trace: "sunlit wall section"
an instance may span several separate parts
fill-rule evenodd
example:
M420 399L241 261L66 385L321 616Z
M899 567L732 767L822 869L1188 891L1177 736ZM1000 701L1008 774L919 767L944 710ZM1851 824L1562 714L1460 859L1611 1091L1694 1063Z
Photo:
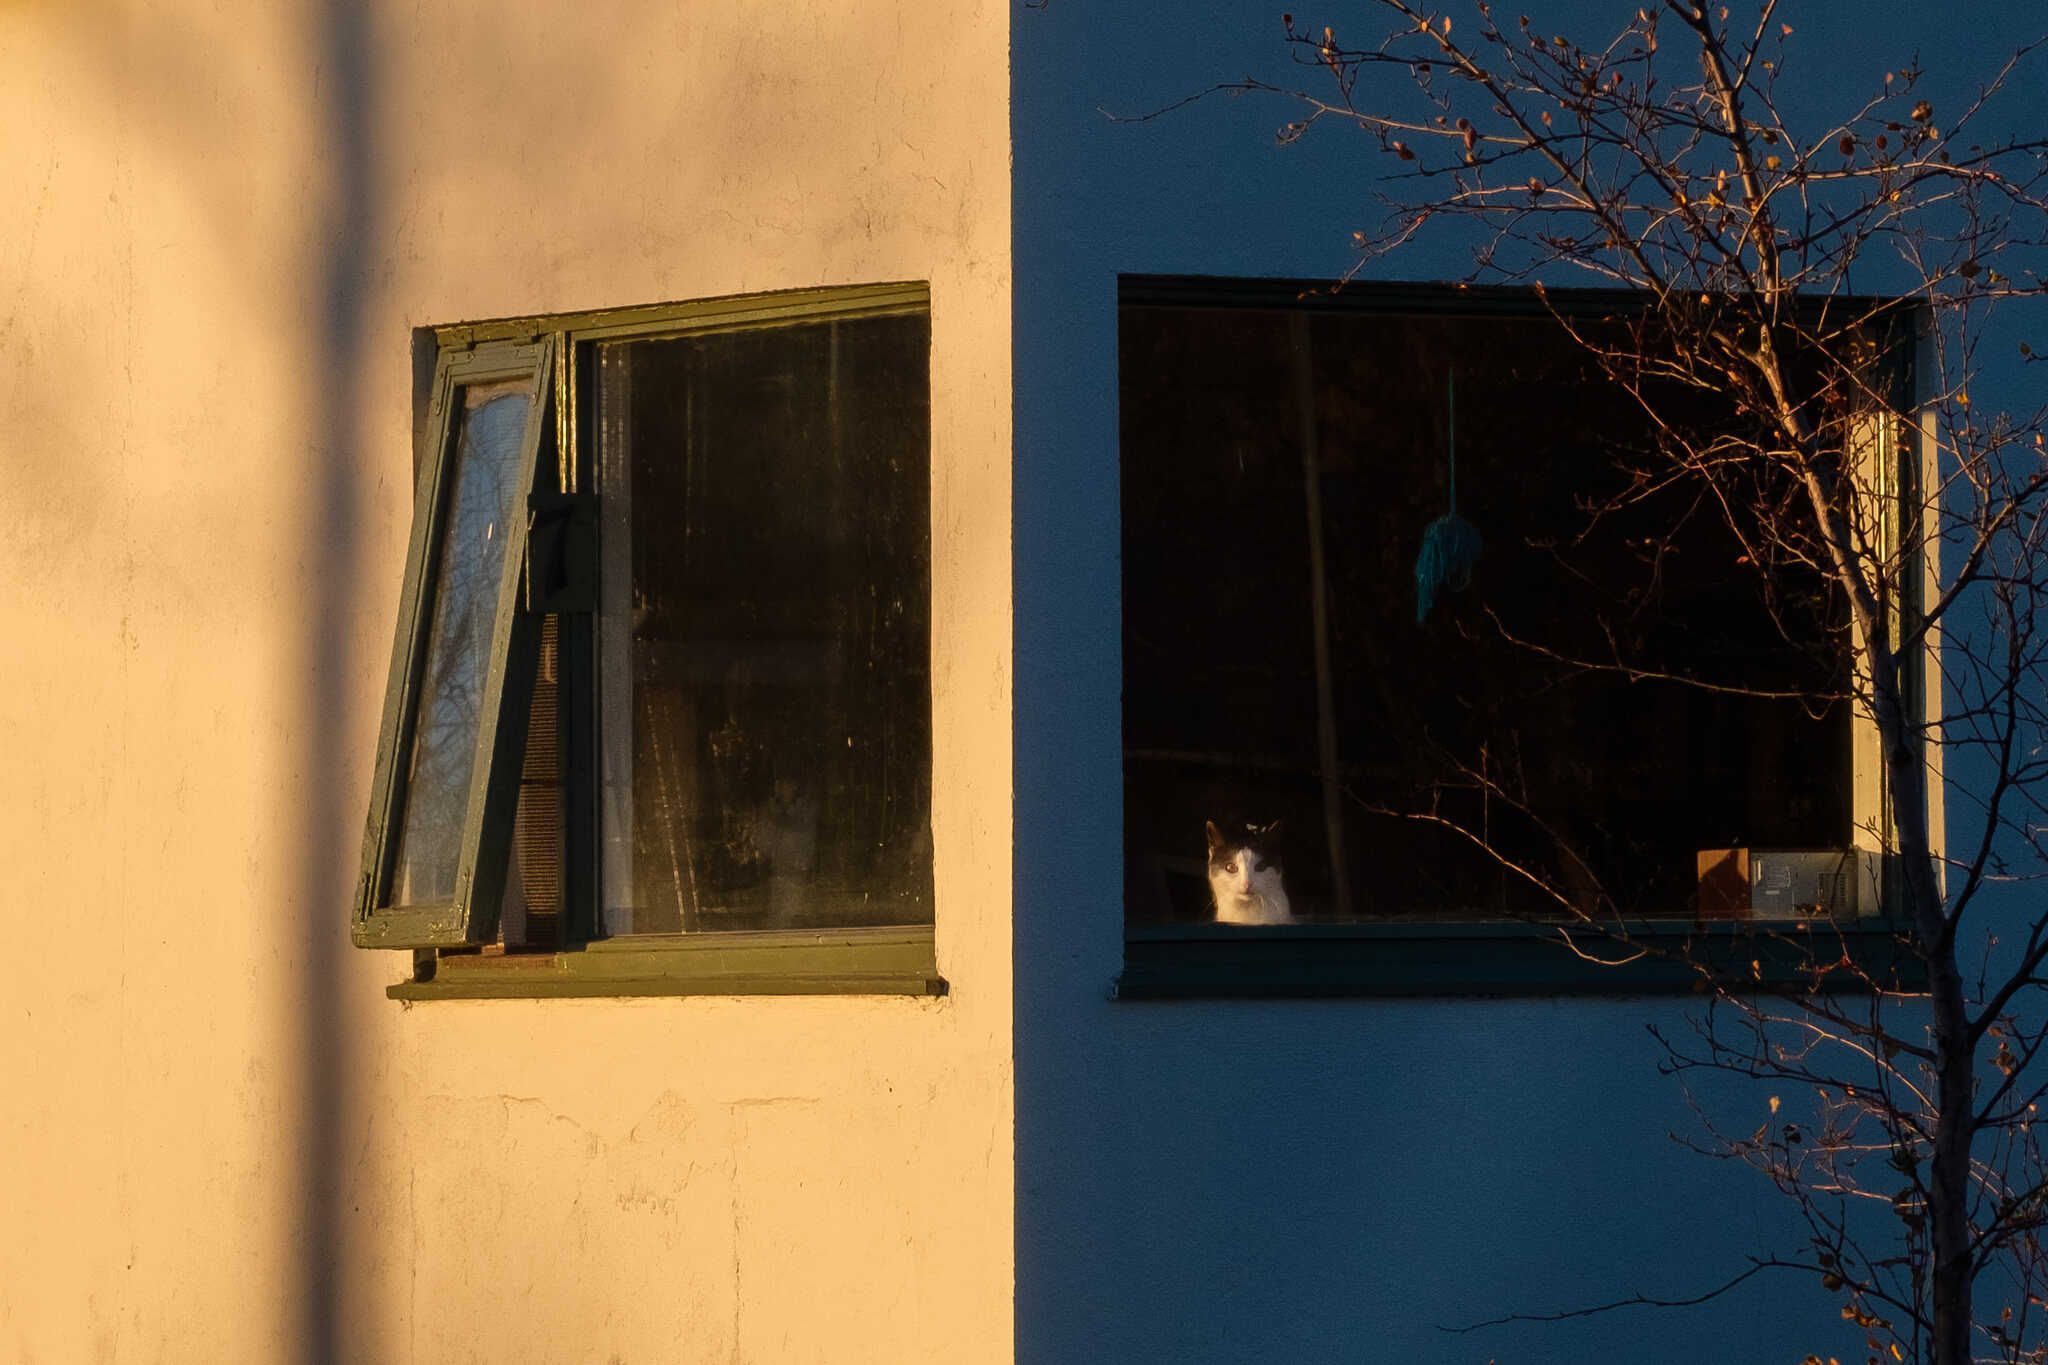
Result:
M0 6L0 179L0 410L7 420L0 543L0 901L13 945L0 972L0 1069L10 1091L0 1138L0 1359L279 1361L917 1359L939 1340L960 1360L1011 1355L1009 335L1008 7L992 0L925 6L809 1L773 10L698 4ZM929 283L933 922L946 996L394 1002L410 956L348 947L348 924L413 501L417 329L450 322L892 280Z

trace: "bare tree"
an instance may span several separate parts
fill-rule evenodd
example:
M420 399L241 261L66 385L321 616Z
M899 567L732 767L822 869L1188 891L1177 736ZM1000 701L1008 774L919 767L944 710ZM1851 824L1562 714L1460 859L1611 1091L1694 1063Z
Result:
M1469 243L1474 281L1620 286L1636 304L1595 326L1559 309L1558 321L1640 407L1653 439L1622 501L1684 483L1744 541L1743 563L1788 641L1816 643L1842 660L1842 688L1874 742L1883 801L1857 835L1880 859L1913 984L1874 971L1821 922L1780 933L1801 955L1792 987L1697 957L1708 1002L1688 1033L1662 1036L1671 1070L1730 1072L1769 1083L1768 1118L1752 1132L1722 1132L1703 1111L1705 1151L1750 1162L1797 1203L1809 1242L1751 1265L1805 1269L1841 1301L1875 1359L2048 1361L2048 1173L2034 1124L2048 1081L2048 914L2037 881L2048 869L2043 800L2048 775L2047 458L2041 409L2001 408L1972 390L2000 306L2044 296L2038 265L2048 237L2048 139L1990 131L2033 49L2012 51L1967 98L1937 102L1917 65L1904 65L1822 127L1795 122L1778 99L1795 45L1787 5L1652 4L1610 40L1591 45L1477 8L1459 21L1406 0L1372 0L1383 24L1367 41L1285 17L1286 37L1309 72L1297 88L1251 80L1222 88L1282 94L1301 110L1283 141L1333 123L1364 132L1388 157L1383 222L1356 235L1361 269L1431 234ZM1591 863L1562 847L1564 877L1521 866L1571 922L1626 940L1629 925ZM1572 665L1640 677L1649 668L1620 645ZM1794 578L1824 585L1826 611L1799 615L1781 591ZM1467 774L1511 805L1528 794L1488 774ZM1686 677L1689 686L1740 687L1740 680Z

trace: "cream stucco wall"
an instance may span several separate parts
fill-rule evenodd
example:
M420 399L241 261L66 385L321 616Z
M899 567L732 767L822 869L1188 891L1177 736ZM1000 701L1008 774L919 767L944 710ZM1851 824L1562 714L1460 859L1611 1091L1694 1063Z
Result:
M0 7L0 805L0 1361L765 1361L1004 1360L1012 1355L1008 20L1002 0L437 4L11 3ZM409 514L410 328L433 323L804 286L927 278L933 294L935 789L940 1000L821 998L393 1004L382 995L404 957L348 950L345 919Z

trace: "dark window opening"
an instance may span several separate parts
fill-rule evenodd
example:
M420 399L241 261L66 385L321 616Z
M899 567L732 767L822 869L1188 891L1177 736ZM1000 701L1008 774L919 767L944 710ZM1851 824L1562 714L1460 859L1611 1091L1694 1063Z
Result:
M1126 303L1120 333L1126 899L1132 925L1216 919L1204 827L1281 826L1276 846L1292 920L1526 920L1584 913L1690 917L1698 911L1702 852L1719 849L1846 849L1852 842L1851 719L1841 617L1817 570L1786 563L1763 585L1723 507L1695 482L1639 483L1656 466L1642 409L1544 314L1466 315ZM1445 590L1419 621L1415 564L1426 528L1449 507L1453 371L1457 510L1484 541L1467 587ZM1731 420L1701 393L1699 424ZM1715 692L1663 679L1659 673L1726 684ZM1622 659L1640 676L1581 665Z

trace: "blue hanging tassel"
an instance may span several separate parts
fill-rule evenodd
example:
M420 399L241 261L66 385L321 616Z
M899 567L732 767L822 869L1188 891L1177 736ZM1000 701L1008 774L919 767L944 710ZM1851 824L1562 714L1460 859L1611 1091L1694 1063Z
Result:
M1459 591L1467 587L1483 548L1479 531L1457 514L1455 451L1455 398L1454 373L1447 379L1448 425L1448 493L1449 511L1427 526L1415 566L1418 624L1426 622L1440 591L1447 587Z

